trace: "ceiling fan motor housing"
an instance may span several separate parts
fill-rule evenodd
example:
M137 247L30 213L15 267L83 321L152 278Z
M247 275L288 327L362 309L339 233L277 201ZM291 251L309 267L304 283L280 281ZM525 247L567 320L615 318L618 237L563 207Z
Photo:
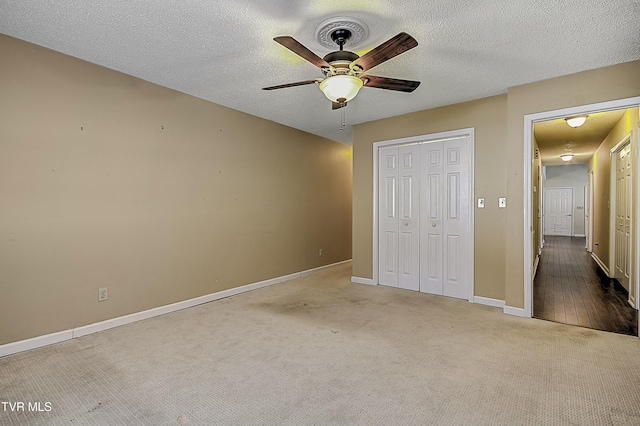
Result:
M324 60L331 65L331 69L326 70L325 75L347 74L351 73L350 67L351 63L359 58L359 55L352 52L346 51L336 51L328 54L324 56L323 60Z

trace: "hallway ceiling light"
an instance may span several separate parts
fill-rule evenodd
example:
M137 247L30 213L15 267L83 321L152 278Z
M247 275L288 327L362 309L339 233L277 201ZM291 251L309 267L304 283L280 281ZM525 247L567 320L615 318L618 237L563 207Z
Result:
M575 155L571 154L564 154L560 156L561 159L566 162L570 161L573 157Z
M568 125L574 128L576 128L582 126L585 122L588 116L589 115L583 114L585 115L581 115L569 117L565 118L566 121Z

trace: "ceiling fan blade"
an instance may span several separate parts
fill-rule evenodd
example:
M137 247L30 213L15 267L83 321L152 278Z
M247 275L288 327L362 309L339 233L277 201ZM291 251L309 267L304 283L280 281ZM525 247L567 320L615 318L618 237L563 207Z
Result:
M299 86L311 84L316 84L320 83L323 79L312 79L314 80L309 80L291 83L273 86L263 88L262 90L272 90Z
M364 71L372 68L386 61L411 49L418 45L417 41L407 33L401 32L399 34L373 49L358 59L354 61L355 65L360 67Z
M420 81L415 81L400 79L396 79L387 77L383 77L371 75L367 75L360 77L364 82L364 86L383 89L406 92L412 92L420 85Z
M293 38L289 36L280 36L274 38L274 42L275 41L287 48L309 62L318 67L330 67L330 65L316 54L310 50Z
M347 106L347 102L340 103L336 102L332 102L332 110L334 110L342 108Z

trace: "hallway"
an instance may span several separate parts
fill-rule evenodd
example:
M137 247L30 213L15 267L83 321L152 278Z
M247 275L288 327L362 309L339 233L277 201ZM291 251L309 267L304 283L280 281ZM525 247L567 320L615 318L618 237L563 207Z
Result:
M626 292L619 284L607 277L585 249L585 238L554 236L546 236L541 258L534 281L534 317L541 319L629 335L638 335L638 312L629 305Z

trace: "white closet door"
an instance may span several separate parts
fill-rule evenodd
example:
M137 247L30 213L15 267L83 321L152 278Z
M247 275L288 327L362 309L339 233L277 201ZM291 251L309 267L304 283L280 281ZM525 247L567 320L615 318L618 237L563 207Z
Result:
M443 266L443 294L447 296L465 299L469 299L469 287L471 279L469 266L473 261L470 257L470 219L471 193L469 173L470 163L469 138L447 141L443 145L444 180L443 201Z
M379 207L378 211L380 224L379 239L379 280L380 284L418 291L419 287L420 248L419 243L419 190L420 168L419 147L415 145L381 149L379 156Z
M420 145L399 146L398 153L399 164L398 195L398 229L399 240L398 265L399 272L398 287L415 291L419 291L420 246L419 235L420 223L419 218L420 198Z
M378 184L378 208L379 230L379 283L383 285L398 287L398 222L397 199L398 163L398 148L384 148L379 151Z
M470 272L472 263L470 245L470 209L471 205L470 170L470 143L468 137L442 142L423 144L421 155L421 183L421 268L420 291L435 294L465 299L469 299Z
M421 151L421 193L420 197L421 207L421 258L420 291L439 295L443 295L443 246L442 201L443 173L442 142L434 142L423 145Z
M378 154L378 280L379 284L447 296L468 299L473 261L471 257L470 212L471 204L470 137L445 141L386 148L381 148Z

